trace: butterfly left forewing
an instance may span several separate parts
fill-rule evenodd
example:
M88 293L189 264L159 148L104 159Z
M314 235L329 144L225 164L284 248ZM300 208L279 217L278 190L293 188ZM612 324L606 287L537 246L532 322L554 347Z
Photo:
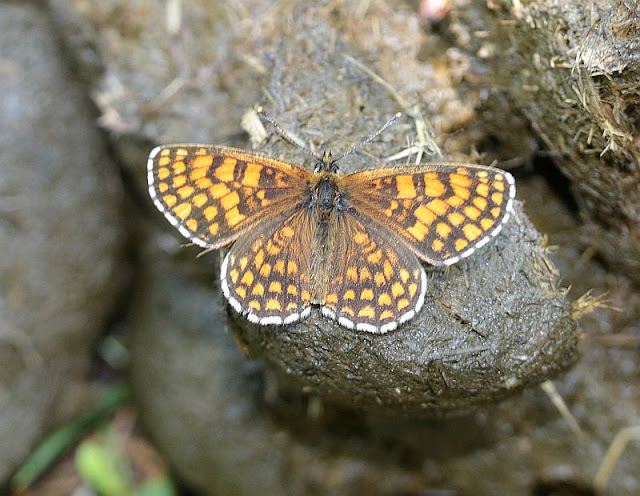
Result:
M510 173L501 170L478 165L447 163L436 163L410 167L396 167L362 171L344 176L343 180L348 189L349 200L355 209L372 221L386 226L400 236L414 251L419 257L433 265L448 265L468 256L495 236L509 217L515 195L515 182Z
M218 248L232 242L249 229L292 209L301 201L302 193L311 174L307 171L292 164L257 154L233 148L193 144L162 145L152 150L148 160L148 174L149 192L156 206L182 234L196 244L208 248Z

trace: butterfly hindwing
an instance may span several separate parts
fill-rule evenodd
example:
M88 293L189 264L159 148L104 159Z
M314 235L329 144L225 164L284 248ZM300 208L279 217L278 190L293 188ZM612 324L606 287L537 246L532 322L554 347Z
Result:
M325 315L335 319L344 327L376 333L385 333L414 317L424 303L427 282L425 273L414 253L401 241L394 241L393 235L380 226L373 225L365 218L354 212L337 216L334 227L339 235L334 236L327 272L329 276L322 310Z
M308 315L311 307L311 249L313 245L313 226L307 209L298 208L285 217L266 222L237 241L226 256L221 267L221 283L223 292L236 311L246 316L251 322L263 324L288 324Z

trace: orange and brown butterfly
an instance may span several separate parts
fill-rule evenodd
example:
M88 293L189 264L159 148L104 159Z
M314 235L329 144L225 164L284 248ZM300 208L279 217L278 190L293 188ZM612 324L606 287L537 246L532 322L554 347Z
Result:
M421 261L434 265L450 265L468 256L498 234L510 215L515 194L515 181L510 173L494 168L460 163L430 163L418 166L378 168L341 175L329 153L318 159L313 172L294 164L245 150L202 144L176 144L154 147L148 159L149 192L156 206L182 235L199 246L213 250L234 243L221 264L221 289L232 307L250 321L262 325L283 325L308 317L313 306L319 306L323 314L346 328L384 334L416 316L424 302L428 282Z

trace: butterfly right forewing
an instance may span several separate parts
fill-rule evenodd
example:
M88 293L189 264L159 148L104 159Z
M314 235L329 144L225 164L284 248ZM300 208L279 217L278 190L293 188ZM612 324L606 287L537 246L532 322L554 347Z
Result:
M411 167L396 167L361 171L344 176L343 180L349 192L349 200L355 209L374 223L384 226L394 232L409 245L420 258L433 265L448 265L468 256L495 236L509 217L515 195L515 182L510 173L497 169L474 164L435 163Z

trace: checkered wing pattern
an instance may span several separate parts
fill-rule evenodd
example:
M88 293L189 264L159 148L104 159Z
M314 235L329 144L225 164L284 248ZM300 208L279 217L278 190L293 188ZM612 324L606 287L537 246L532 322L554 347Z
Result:
M159 146L152 151L148 160L148 174L149 192L154 202L170 222L187 238L199 246L210 248L218 248L235 240L250 228L256 228L262 223L279 216L284 212L291 211L301 200L304 189L311 174L303 168L267 157L233 148L192 144Z
M348 192L349 200L355 209L375 224L386 226L401 237L419 257L433 265L450 265L468 256L498 233L509 216L515 194L515 183L512 175L504 171L479 165L434 163L415 167L389 168L362 171L347 175L341 178Z
M337 216L334 226L337 235L328 237L335 243L330 246L330 254L327 287L322 310L325 315L335 319L344 327L375 333L383 333L393 330L400 324L413 318L423 305L427 286L426 275L418 260L406 244L393 239L392 234L355 212L349 212Z
M236 311L245 315L249 321L265 325L270 324L288 324L309 315L311 302L312 250L314 239L314 229L308 209L299 208L287 217L274 219L263 224L238 240L226 256L221 267L221 284L223 292Z

